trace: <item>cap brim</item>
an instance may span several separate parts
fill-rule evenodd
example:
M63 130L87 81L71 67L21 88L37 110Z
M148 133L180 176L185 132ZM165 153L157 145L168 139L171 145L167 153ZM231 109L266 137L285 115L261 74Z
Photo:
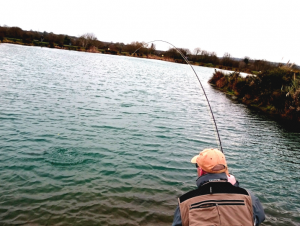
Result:
M199 156L200 155L198 155L194 156L191 160L191 163L197 163L196 160Z

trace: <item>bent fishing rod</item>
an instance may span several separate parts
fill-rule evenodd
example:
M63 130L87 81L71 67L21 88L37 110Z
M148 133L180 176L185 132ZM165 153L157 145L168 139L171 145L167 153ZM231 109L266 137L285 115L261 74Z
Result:
M133 55L140 49L143 47L144 47L144 45L155 42L163 42L168 44L172 46L181 56L184 60L190 67L194 73L199 83L207 102L210 114L213 121L215 127L215 131L218 139L221 152L224 153L223 150L221 141L219 133L215 119L211 106L206 93L202 84L199 78L199 77L194 69L186 57L177 47L170 43L166 41L162 40L152 40L154 41L147 42L143 44L142 42L142 46L135 50L132 54Z

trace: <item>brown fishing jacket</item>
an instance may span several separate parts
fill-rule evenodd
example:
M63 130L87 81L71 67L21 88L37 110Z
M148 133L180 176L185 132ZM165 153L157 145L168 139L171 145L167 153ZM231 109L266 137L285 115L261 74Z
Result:
M183 195L178 198L179 205L175 213L173 225L191 226L202 225L206 226L211 225L217 226L222 225L243 225L248 226L259 225L264 219L264 211L258 199L243 188L238 187L238 185L234 186L226 180L226 174L216 174L214 175L208 175L204 177L208 180L201 180L198 189L189 192Z

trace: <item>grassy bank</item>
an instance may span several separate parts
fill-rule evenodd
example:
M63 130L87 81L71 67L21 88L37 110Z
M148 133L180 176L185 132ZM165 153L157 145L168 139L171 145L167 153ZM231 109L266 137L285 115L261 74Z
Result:
M85 51L85 49L79 46L67 45L59 45L56 43L43 42L36 40L31 41L33 42L28 43L24 43L22 39L12 38L4 38L2 43L16 44L21 45L32 46L36 46L52 48L64 49L68 50Z
M300 123L300 72L294 71L287 67L282 67L259 72L255 75L247 75L246 77L242 77L238 72L226 73L217 70L209 81L209 83L218 89L232 96L243 103L260 110L271 116L294 122Z

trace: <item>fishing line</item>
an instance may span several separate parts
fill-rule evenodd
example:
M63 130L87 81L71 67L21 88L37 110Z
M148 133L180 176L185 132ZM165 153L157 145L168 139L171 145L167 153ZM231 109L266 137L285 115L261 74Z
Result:
M208 105L209 111L215 127L215 131L217 139L219 142L219 147L222 152L224 154L221 141L219 133L215 119L211 106L206 93L202 84L199 78L199 77L192 66L189 62L187 58L184 55L177 47L170 43L166 41L162 40L153 40L155 41L146 42L144 45L142 42L142 46L135 50L133 54L131 55L133 55L146 44L152 43L155 42L163 42L168 44L174 47L175 49L181 56L185 61L191 68L196 76L197 79L200 85L204 95L206 99L206 101Z

